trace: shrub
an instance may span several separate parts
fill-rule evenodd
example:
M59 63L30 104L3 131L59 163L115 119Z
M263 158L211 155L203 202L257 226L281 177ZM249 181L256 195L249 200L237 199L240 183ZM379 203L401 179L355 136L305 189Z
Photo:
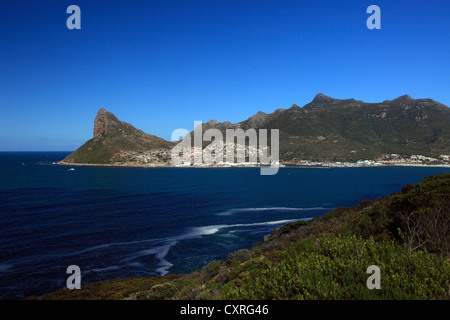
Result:
M147 299L152 300L163 300L172 298L173 296L177 291L177 289L174 284L173 284L169 282L165 282L167 283L158 284L153 286L147 293Z
M449 261L437 255L423 251L415 252L410 259L407 253L407 248L403 245L376 242L373 238L367 240L354 236L339 236L323 240L313 246L310 240L303 240L295 246L291 246L284 252L280 252L280 260L271 262L265 269L260 268L248 273L238 281L229 282L223 287L221 299L402 299L449 299L449 292L450 266ZM378 265L381 270L381 290L369 290L366 286L366 281L369 276L366 272L369 265Z
M252 256L251 252L247 249L243 249L239 250L229 254L228 256L228 260L238 261L238 262L242 263L252 258Z
M210 280L215 277L218 273L220 268L224 265L224 262L219 260L215 260L210 263L204 268L201 270L203 282L209 281Z

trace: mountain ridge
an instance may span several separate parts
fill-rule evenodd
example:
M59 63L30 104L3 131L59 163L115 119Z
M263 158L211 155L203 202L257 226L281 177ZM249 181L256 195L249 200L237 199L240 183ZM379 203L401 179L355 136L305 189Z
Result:
M279 108L271 113L259 111L248 119L235 123L210 120L202 124L202 130L217 129L225 135L227 129L280 129L280 159L284 161L313 160L349 161L380 158L384 154L424 154L437 157L442 154L450 154L450 108L432 99L414 99L407 95L402 95L395 99L374 103L368 103L353 99L335 99L319 92L312 101L301 107L294 104L289 108ZM63 160L62 163L96 164L113 163L125 152L140 152L157 148L172 148L175 143L144 132L125 122L120 121L115 115L101 107L94 121L94 137Z
M255 126L253 120L256 115L246 120L232 125L226 128L257 129L280 129L280 159L287 160L343 160L376 159L387 153L414 154L428 154L436 156L450 153L450 109L446 106L431 99L414 99L406 95L394 99L376 103L368 103L353 99L334 99L323 94L317 94L313 100L302 108L295 105L287 109L278 109L257 119L263 122L261 126ZM222 129L224 123L218 123L215 128Z

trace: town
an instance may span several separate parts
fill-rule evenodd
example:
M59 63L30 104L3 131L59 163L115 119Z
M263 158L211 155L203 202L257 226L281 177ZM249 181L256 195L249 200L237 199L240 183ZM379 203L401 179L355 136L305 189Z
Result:
M195 157L199 157L210 160L195 165L197 167L253 167L269 164L262 161L258 161L263 154L267 154L270 148L266 146L263 151L255 147L243 146L236 144L224 145L222 149L223 153L221 155L213 153L218 150L217 146L212 143L201 150L191 147L191 160L176 164L172 162L172 153L171 149L153 149L142 152L126 152L120 155L116 161L115 165L123 165L155 167L173 166L182 167L186 167L193 166ZM421 155L383 154L381 158L374 160L361 160L353 162L327 161L298 160L292 161L284 161L280 160L276 165L283 167L287 166L292 167L365 167L382 166L403 165L418 166L422 165L427 166L431 165L442 166L446 166L450 165L450 155L441 155L437 158ZM234 147L234 161L227 161L227 151ZM239 150L243 151L244 159L237 160L237 155Z
M281 162L286 165L293 166L304 166L327 167L359 167L382 166L402 165L407 166L419 166L424 165L429 166L433 165L440 166L448 166L449 164L450 155L440 155L439 158L435 158L421 155L410 155L412 156L396 154L383 154L382 157L376 160L361 160L354 162L341 162L337 161L333 162L325 161L318 161L302 160L294 162Z
M172 150L163 148L159 149L153 149L142 152L126 152L121 154L115 164L150 166L189 166L193 165L198 166L228 167L235 166L250 166L271 165L267 160L267 155L270 151L270 147L256 147L227 142L225 144L217 142L213 142L203 149L192 147L189 148L190 154L190 161L182 161L179 163L172 161ZM195 163L195 159L202 159L200 164ZM220 154L217 153L219 149ZM277 162L278 165L282 166Z

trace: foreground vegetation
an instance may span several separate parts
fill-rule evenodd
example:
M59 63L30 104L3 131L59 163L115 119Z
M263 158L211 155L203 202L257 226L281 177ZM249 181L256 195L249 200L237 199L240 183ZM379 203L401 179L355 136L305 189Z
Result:
M172 275L163 277L120 279L83 285L82 290L63 290L42 296L41 299L149 299L153 300L168 299L450 299L450 174L426 177L420 184L405 186L401 192L372 201L364 201L354 208L337 208L324 216L305 222L290 223L276 230L261 243L256 243L250 250L244 249L231 253L226 261L214 261L204 268L186 275ZM365 272L370 265L379 266L381 274L381 289L368 290L366 280L371 275Z

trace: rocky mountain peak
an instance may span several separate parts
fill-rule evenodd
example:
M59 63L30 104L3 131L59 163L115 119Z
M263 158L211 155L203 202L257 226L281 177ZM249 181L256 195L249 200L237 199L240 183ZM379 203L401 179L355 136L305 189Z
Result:
M98 112L96 118L95 116L94 125L94 132L93 136L94 138L106 133L108 130L108 128L120 122L114 115L113 113L107 111L103 108L101 108Z
M215 120L210 120L206 122L206 124L212 127L217 126L215 125L219 124L219 121Z
M250 127L258 127L264 124L267 120L269 115L261 111L258 111L257 113L248 119L248 123Z
M401 102L410 102L415 100L408 95L403 95L401 96L396 99L394 99L394 101Z
M94 125L94 131L93 136L94 138L106 132L108 125L107 115L107 111L103 108L101 108L98 112L96 118L95 116Z
M159 148L167 149L173 147L174 142L170 142L158 137L144 132L136 128L130 124L119 120L113 113L101 108L98 112L94 120L94 127L93 138L89 140L62 161L66 163L88 163L92 164L111 163L121 158L124 153L129 152L141 152Z
M334 99L321 93L319 93L314 97L313 102L330 102L334 101Z
M326 106L333 105L337 104L340 100L337 100L325 95L321 93L320 93L316 95L312 101L304 106L303 109L308 111Z

